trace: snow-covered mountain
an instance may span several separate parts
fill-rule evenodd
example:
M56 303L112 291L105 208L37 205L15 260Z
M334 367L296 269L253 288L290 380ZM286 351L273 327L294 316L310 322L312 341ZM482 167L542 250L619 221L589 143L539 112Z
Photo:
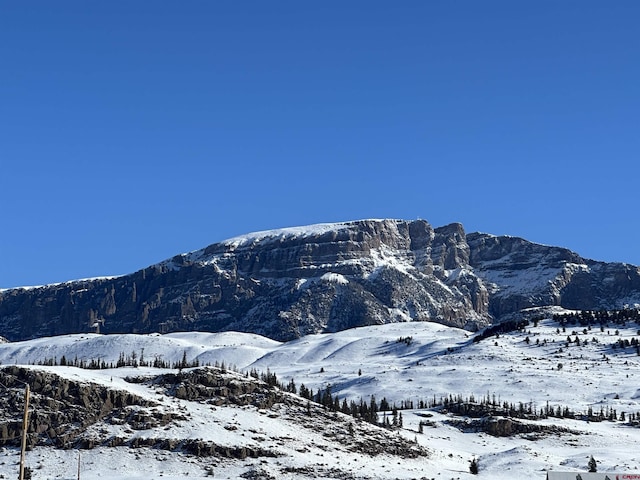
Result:
M528 307L554 305L579 309L617 308L640 303L640 272L637 266L589 261L566 249L540 245L518 238L475 233L467 235L460 223L434 229L427 221L365 220L343 223L318 225L260 232L231 239L191 253L180 255L127 276L77 281L39 287L10 289L0 292L0 335L14 341L52 335L98 331L105 333L142 333L182 331L235 331L252 332L278 340L288 340L315 333L334 332L353 327L411 320L429 321L474 330L503 319Z
M235 332L134 335L79 334L0 344L0 413L0 475L11 479L16 473L18 430L22 413L24 381L31 385L30 444L27 460L35 478L76 478L79 455L83 479L114 478L177 478L213 476L217 478L321 478L344 479L475 478L468 472L471 458L479 460L481 478L545 478L546 470L585 472L590 455L598 461L598 470L638 474L640 430L639 349L640 326L636 317L618 315L558 317L562 310L532 312L530 323L508 333L471 332L430 322L410 322L355 328L335 333L311 335L283 343L253 334ZM326 408L253 378L252 372L275 374L281 384L325 392L328 386L339 401L371 403L371 398L409 408L401 410L402 427L383 428ZM125 358L142 364L197 362L199 367L169 368L133 367L91 369L60 365L108 366ZM389 411L377 413L381 423L393 416Z

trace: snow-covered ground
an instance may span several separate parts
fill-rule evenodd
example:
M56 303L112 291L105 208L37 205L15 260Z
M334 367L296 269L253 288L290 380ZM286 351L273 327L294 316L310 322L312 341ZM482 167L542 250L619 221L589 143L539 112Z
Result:
M538 410L547 407L567 407L576 412L616 410L618 415L640 413L640 358L634 348L611 349L615 341L640 337L638 324L603 328L563 327L548 318L523 330L475 342L469 332L432 323L402 323L354 329L333 334L313 335L282 344L256 335L239 333L178 333L163 335L73 335L0 345L0 364L33 364L54 358L116 362L121 354L173 362L198 359L200 365L222 363L242 371L270 369L285 384L291 379L317 391L331 383L333 393L353 401L385 398L391 403L427 401L453 395L496 398L498 403L527 404ZM149 448L105 447L80 451L81 478L178 478L206 476L208 467L216 478L239 478L251 470L259 478L304 478L299 470L312 464L316 476L327 478L477 478L469 473L469 459L478 458L481 478L545 478L546 470L585 471L591 454L598 462L598 470L640 473L640 429L619 421L589 422L581 420L549 418L536 423L560 426L572 433L501 437L454 428L451 414L424 410L402 410L404 427L396 433L429 449L430 456L409 459L385 455L369 456L342 449L313 428L300 428L289 411L266 412L244 407L216 407L167 397L161 400L170 408L188 411L188 419L162 433L175 438L198 438L230 445L267 445L284 453L280 457L237 460L198 457ZM157 390L149 385L127 383L124 377L157 373L157 368L125 368L101 370L37 366L70 378L129 390L143 397L158 399ZM36 478L77 478L78 451L37 447L26 456ZM0 475L12 479L17 469L18 451L0 447ZM421 434L417 424L431 414Z

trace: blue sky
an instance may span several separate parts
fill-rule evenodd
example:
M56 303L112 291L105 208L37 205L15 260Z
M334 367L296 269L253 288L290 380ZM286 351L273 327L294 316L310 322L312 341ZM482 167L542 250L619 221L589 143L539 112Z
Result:
M520 236L536 242L567 247L589 258L640 264L637 188L640 144L640 2L575 0L497 1L359 1L131 2L37 1L4 3L0 8L0 288L58 282L78 278L129 273L175 255L237 235L260 230L368 218L426 219L435 226L461 221L467 230Z

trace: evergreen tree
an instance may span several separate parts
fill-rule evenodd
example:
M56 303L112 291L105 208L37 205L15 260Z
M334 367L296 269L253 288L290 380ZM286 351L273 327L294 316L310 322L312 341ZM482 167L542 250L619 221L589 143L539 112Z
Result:
M184 368L187 368L187 362L186 349L185 351L184 349L182 358L178 366L179 371L180 371Z
M593 456L591 456L589 461L588 464L589 472L597 472L597 463Z
M295 382L293 378L292 378L287 386L287 390L288 392L296 394L297 392L297 390Z
M471 475L472 474L477 475L479 470L479 467L478 462L476 458L473 458L470 463L470 467L469 467Z

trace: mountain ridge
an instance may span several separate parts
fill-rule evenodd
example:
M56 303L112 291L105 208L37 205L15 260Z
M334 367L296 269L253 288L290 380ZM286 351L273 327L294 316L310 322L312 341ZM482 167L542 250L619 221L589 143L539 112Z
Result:
M76 281L31 288L17 288L0 291L0 334L12 341L58 334L97 331L108 333L144 333L192 330L215 331L233 330L256 333L278 340L288 340L312 333L337 331L352 327L403 321L432 321L474 331L527 308L553 305L578 309L616 308L640 303L640 270L631 264L591 261L568 249L534 243L518 237L465 232L460 222L434 228L426 220L369 219L262 231L234 237L194 251L177 255L128 275Z

